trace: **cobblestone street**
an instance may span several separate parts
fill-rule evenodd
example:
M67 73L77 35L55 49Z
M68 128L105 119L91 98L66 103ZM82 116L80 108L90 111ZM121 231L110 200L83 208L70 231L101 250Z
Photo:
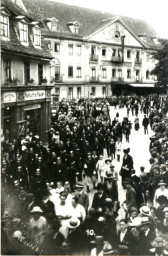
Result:
M138 117L139 117L140 125L140 129L136 132L134 128L134 122L135 116L136 115L132 116L131 110L129 114L129 119L132 123L132 128L130 136L130 141L131 142L127 143L125 137L123 137L122 144L122 152L124 148L130 148L130 153L133 158L134 162L134 167L137 175L139 175L140 171L140 166L144 166L146 172L149 172L150 168L149 159L150 158L149 145L150 141L149 138L154 134L152 130L148 126L148 130L149 134L144 135L144 130L142 124L142 120L144 116L144 115L139 112ZM124 108L118 109L120 108L115 109L111 105L110 110L110 116L112 121L116 115L117 111L119 114L119 121L122 122L123 118L127 117L127 113L126 108ZM126 190L123 189L121 183L121 177L122 176L118 175L119 179L118 182L118 188L120 205L123 205L122 204L125 199L125 194ZM118 173L119 174L121 167L123 155L123 151L121 154L121 160L119 163L116 159L112 162L115 167L115 169ZM124 211L122 207L121 206L119 213L119 218L125 217L124 216ZM90 205L91 205L94 191L93 193L90 193ZM106 150L105 149L104 156L106 159L107 155Z

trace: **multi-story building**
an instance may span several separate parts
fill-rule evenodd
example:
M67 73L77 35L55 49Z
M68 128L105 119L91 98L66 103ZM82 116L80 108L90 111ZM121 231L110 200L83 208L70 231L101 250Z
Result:
M1 10L1 89L1 107L1 135L7 141L20 138L18 136L24 136L32 131L34 135L38 135L44 143L48 140L46 132L49 130L50 121L51 91L52 87L50 84L50 62L53 58L41 35L41 24L32 19L28 14L28 13L10 0L2 1Z
M121 88L122 94L126 85L145 87L149 87L154 86L155 78L149 74L155 65L155 61L152 57L152 53L158 49L158 45L157 34L153 28L145 21L127 17L123 17L79 7L66 5L61 3L45 1L45 7L40 0L35 0L32 5L26 0L24 0L26 6L31 13L35 15L39 9L38 18L42 21L45 27L43 34L54 59L52 62L51 80L55 85L55 89L54 96L56 100L64 98L87 97L91 95L98 97L110 96Z

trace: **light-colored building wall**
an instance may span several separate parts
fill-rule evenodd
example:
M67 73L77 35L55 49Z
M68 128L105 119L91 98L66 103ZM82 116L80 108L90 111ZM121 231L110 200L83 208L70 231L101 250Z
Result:
M67 97L68 98L72 96L72 93L69 93L69 88L73 88L73 96L74 98L78 97L77 87L81 87L81 97L90 97L90 93L92 93L92 87L95 87L95 95L98 97L103 97L103 87L106 87L106 95L109 96L112 94L111 87L111 83L115 83L119 82L131 84L132 83L154 83L154 77L150 75L150 73L153 69L155 65L155 61L151 57L147 56L147 54L151 56L153 52L145 49L138 39L131 34L122 24L118 25L122 35L125 35L125 39L124 50L122 47L121 41L116 41L111 35L111 31L115 31L115 23L104 29L104 30L92 35L86 40L78 40L68 39L60 40L56 38L49 39L47 36L46 41L51 40L51 52L56 61L58 66L60 66L60 73L62 85L59 83L60 91L60 100ZM113 58L113 50L115 50L117 55L119 50L122 57L122 50L123 50L124 61L119 63L115 62ZM73 75L71 78L68 74L68 67L73 67ZM55 43L60 44L59 52L55 52ZM78 78L77 71L77 67L81 67L81 76ZM92 47L95 47L95 51L94 55L95 59L91 57ZM73 45L73 52L69 54L69 45ZM81 53L77 53L77 46L81 45ZM51 71L51 76L54 77L54 71L55 67L53 67ZM139 51L139 62L136 61L136 55ZM113 77L113 69L117 70L116 71L115 77ZM95 77L93 77L93 67L95 70ZM103 56L103 49L105 49L105 56ZM149 77L147 79L147 71L149 71ZM128 56L128 51L130 51L130 56ZM103 69L106 70L103 74ZM137 71L140 74L137 76Z

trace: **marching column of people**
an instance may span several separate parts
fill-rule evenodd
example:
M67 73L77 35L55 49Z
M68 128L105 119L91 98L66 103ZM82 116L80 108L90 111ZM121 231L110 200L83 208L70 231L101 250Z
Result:
M51 128L48 132L48 147L44 147L40 141L38 136L31 133L26 137L22 137L17 141L3 143L2 166L2 209L3 235L7 241L3 249L5 254L25 254L29 251L36 253L38 250L44 254L62 254L67 255L71 254L90 255L117 254L121 255L132 254L139 254L164 255L166 251L168 230L168 192L167 188L168 182L168 156L167 152L168 124L166 116L166 98L152 95L146 97L119 97L114 103L117 113L115 118L111 121L109 111L112 104L111 99L64 100L59 103L59 109L52 117ZM134 168L134 161L130 153L130 148L122 148L122 142L124 138L129 144L129 137L131 133L132 124L129 119L130 111L133 117L135 113L135 130L139 129L140 124L138 118L139 112L144 114L142 125L144 129L144 137L148 132L148 124L156 134L150 138L151 168L148 174L142 165L140 176ZM118 197L118 179L121 174L122 185L126 192L126 198L123 206L126 214L124 219L119 216L120 203ZM127 107L127 117L124 117L122 122L119 121L119 114L123 107ZM121 165L120 173L116 172L113 162L115 158ZM17 250L14 245L16 240L18 244ZM125 156L121 159L122 150ZM94 201L91 201L91 193ZM106 153L108 158L104 159Z

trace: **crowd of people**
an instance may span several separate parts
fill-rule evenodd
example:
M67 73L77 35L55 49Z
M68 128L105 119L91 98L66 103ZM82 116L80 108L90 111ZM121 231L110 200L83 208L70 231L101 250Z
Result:
M150 95L145 97L139 96L118 97L114 104L107 99L96 99L62 100L57 110L51 117L51 127L48 133L48 145L44 146L37 135L31 132L26 136L13 141L3 143L2 160L2 190L1 194L2 202L1 210L2 214L2 255L25 255L35 254L62 255L102 255L106 254L117 255L168 255L168 249L168 133L167 102L165 96ZM132 129L139 130L140 125L144 126L144 137L148 132L148 125L153 130L154 134L150 139L149 151L151 155L150 162L151 168L148 172L143 165L143 157L139 173L134 167L134 160L130 153L130 148L122 148L123 139L128 143ZM120 175L123 188L126 192L125 202L121 204L119 198L121 192L118 188L120 180ZM127 115L123 118L122 123L119 119L120 111L125 107ZM116 114L113 120L110 116L110 105L114 105ZM116 171L115 161L121 162L120 172ZM139 122L139 113L145 115L141 124ZM125 214L121 216L120 210L123 206ZM130 116L134 118L134 125L130 120ZM124 154L122 159L122 150Z

